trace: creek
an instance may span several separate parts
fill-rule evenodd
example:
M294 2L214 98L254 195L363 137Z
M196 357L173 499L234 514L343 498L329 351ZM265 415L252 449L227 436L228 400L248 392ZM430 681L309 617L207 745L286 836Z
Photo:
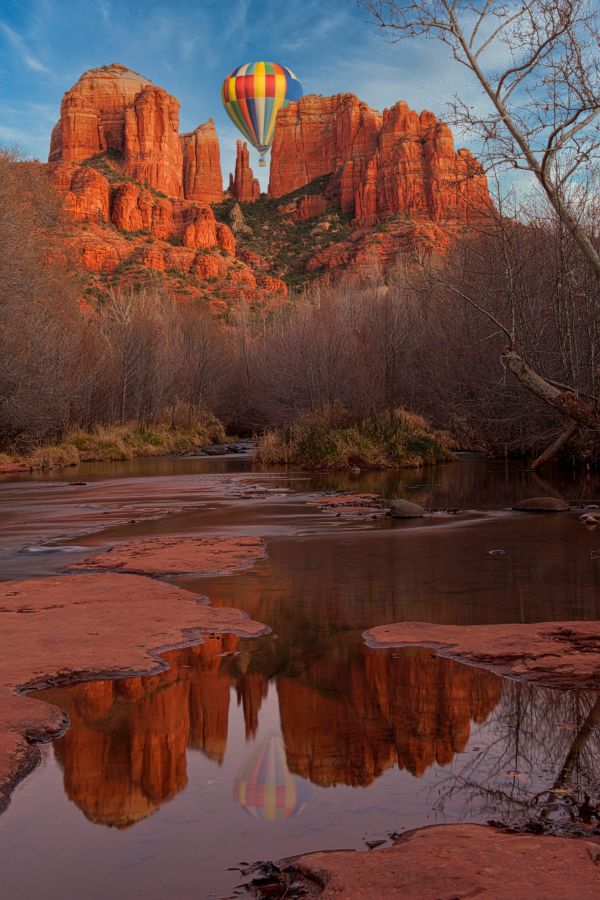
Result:
M0 897L101 900L181 900L237 896L245 864L314 850L382 846L407 829L438 823L499 821L521 828L566 834L597 832L586 796L597 803L600 790L600 701L594 692L558 691L524 684L440 657L426 649L374 650L361 637L370 626L400 621L477 624L600 618L600 530L583 526L574 512L531 516L510 511L513 501L548 493L573 501L600 497L596 474L551 468L542 479L518 464L471 459L421 471L327 475L262 471L248 458L162 459L87 465L65 472L9 479L0 483L0 577L19 579L59 574L70 564L122 540L165 535L254 534L264 536L269 557L250 568L225 577L177 577L172 582L221 606L237 607L272 629L261 638L210 637L200 646L164 653L168 668L150 676L98 681L48 689L35 695L68 711L72 726L43 751L42 764L15 789L10 806L0 818ZM320 492L345 489L405 498L440 511L415 521L361 521L323 512L314 502Z

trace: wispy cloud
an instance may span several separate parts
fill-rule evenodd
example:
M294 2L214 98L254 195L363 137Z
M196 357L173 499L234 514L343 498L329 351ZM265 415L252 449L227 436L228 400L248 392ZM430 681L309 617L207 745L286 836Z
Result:
M25 65L32 70L38 73L50 74L50 71L34 53L29 48L21 36L9 26L3 22L0 22L0 32L4 35L6 39L17 52Z

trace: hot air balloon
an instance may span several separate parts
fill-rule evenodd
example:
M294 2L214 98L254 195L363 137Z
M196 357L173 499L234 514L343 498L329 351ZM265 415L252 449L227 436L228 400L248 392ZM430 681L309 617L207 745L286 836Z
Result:
M234 783L234 799L253 817L270 821L286 819L302 811L311 793L311 787L309 783L292 775L288 769L284 747L280 735L271 733L254 749L241 766Z
M225 79L222 89L222 100L228 114L234 123L250 143L260 151L259 166L266 166L265 156L271 145L274 134L276 116L279 109L299 100L303 93L302 85L293 72L287 67L271 62L260 61L246 64L234 69Z

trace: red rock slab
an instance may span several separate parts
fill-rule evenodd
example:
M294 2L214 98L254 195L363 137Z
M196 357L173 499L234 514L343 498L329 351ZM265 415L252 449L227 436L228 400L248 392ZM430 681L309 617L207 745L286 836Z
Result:
M600 689L600 621L546 622L527 624L514 624L458 626L416 622L405 622L375 627L365 632L364 639L370 647L424 646L434 648L440 655L484 667L501 675L558 688Z
M179 537L144 539L122 543L100 554L88 557L70 568L74 570L108 569L112 571L153 576L190 574L199 575L226 575L250 566L266 557L265 545L261 538L252 536Z
M226 608L214 609L201 603L189 592L157 580L131 575L96 573L0 583L0 809L7 803L11 788L39 761L39 751L31 741L48 740L62 731L68 724L65 714L55 707L20 693L24 689L74 681L149 673L165 666L155 655L159 650L201 642L204 633L233 633L245 636L256 636L266 632L266 627L248 618L240 611Z
M600 894L600 846L584 840L556 837L507 834L485 826L471 825L443 825L429 827L407 833L400 842L389 848L371 851L346 851L310 854L295 861L295 865L305 876L322 884L322 900L390 900L395 897L404 900L459 900L463 898L484 897L496 900L555 900L598 898Z

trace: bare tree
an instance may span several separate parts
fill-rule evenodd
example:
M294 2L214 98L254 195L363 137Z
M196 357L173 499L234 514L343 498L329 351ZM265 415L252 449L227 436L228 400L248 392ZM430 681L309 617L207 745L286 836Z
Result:
M487 101L487 111L481 111L456 96L451 110L456 125L479 137L488 165L531 172L562 226L572 238L600 286L600 257L597 238L589 227L588 208L581 200L581 189L587 179L592 178L600 155L600 76L598 11L588 0L471 0L359 0L360 5L371 14L378 26L392 34L392 40L420 36L437 39L448 47L454 60L466 68L482 88ZM573 389L553 384L533 368L524 357L512 331L496 321L508 340L502 355L504 363L531 392L569 418L569 432L575 424L595 430L598 426L597 409ZM473 302L467 291L462 291L463 299Z

